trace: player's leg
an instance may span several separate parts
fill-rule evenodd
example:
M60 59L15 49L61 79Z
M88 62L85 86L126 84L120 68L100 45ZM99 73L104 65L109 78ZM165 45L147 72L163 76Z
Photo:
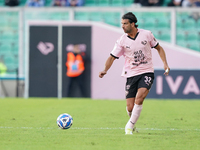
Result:
M127 98L126 101L127 104L126 109L128 116L131 117L132 112L135 102L135 98Z
M129 77L131 78L127 78L126 87L125 86L126 96L126 105L127 103L126 110L129 117L131 116L135 101L135 97L137 92L137 79L138 81L137 77Z
M140 81L138 83L138 89L135 99L135 104L132 111L132 114L127 124L126 123L125 132L126 130L130 131L128 133L132 134L131 130L133 130L134 126L135 125L137 121L140 116L142 109L142 105L144 100L148 94L151 87L153 83L154 75L153 73L149 73L147 74L141 75ZM127 135L127 132L126 133Z
M127 78L126 87L126 97L127 107L126 105L127 112L130 118L132 115L132 111L134 107L135 99L137 91L137 89L138 79L140 78L136 77L130 77L132 78ZM128 134L132 134L133 129L125 127L125 133Z
M132 114L128 122L127 123L125 128L126 134L132 134L132 132L131 132L134 128L135 125L137 121L140 116L143 106L142 105L144 100L147 95L148 95L149 91L147 88L139 88L135 99L135 104L132 111Z

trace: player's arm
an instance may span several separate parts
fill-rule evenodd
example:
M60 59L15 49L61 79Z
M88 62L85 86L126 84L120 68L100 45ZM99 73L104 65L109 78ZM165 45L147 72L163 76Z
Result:
M158 44L155 48L156 50L157 48L157 50L162 61L163 61L165 73L163 74L168 75L170 70L170 69L168 65L165 52L163 48Z
M102 78L103 78L103 77L107 72L109 70L113 63L116 58L110 55L107 60L105 64L105 67L103 71L99 72L99 77Z

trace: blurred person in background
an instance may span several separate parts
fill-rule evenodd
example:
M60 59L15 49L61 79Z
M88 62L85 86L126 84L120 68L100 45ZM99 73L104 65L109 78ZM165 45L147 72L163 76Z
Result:
M168 6L172 7L170 6L188 7L200 7L200 0L172 0L169 4L168 2Z
M54 0L53 2L53 6L57 6L64 7L66 6L67 0Z
M181 7L182 5L183 0L170 0L172 1L167 4L169 7Z
M84 0L67 0L66 6L83 6L84 4Z
M72 95L73 91L73 84L77 84L79 89L80 89L81 95L81 97L86 97L85 94L83 78L83 73L85 69L85 61L84 63L85 56L85 52L83 51L81 51L81 44L78 44L74 45L70 45L69 44L68 49L72 49L67 53L66 65L67 69L66 75L68 78L67 96L68 97L76 97L76 95Z
M84 4L84 0L54 0L53 5L54 6L64 6L62 7L71 6L73 7L78 6L83 6Z
M13 7L14 6L18 6L19 4L19 0L5 0L5 5L8 6Z
M29 7L44 7L45 5L45 0L27 0L27 4L25 4Z
M200 0L183 0L182 7L200 7Z
M3 60L0 59L0 76L2 76L6 74L7 70L7 68L3 61Z
M162 6L163 4L163 0L137 0L133 2L139 4L140 4L140 5L145 7L156 6Z

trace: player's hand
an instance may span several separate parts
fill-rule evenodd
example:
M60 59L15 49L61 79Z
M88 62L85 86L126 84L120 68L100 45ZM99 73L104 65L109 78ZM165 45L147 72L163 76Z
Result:
M169 68L165 69L164 75L166 76L169 75L170 68L168 67Z
M104 71L100 71L102 72L99 72L99 77L102 78L103 78L103 76L108 72Z

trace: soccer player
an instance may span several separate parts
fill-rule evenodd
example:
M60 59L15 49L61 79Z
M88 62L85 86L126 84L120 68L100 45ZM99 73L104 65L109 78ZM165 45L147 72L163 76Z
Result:
M151 51L154 47L158 52L160 57L164 65L165 75L169 74L170 69L168 65L164 49L161 47L150 31L138 28L136 16L132 12L128 12L122 16L121 24L123 29L125 33L118 39L105 64L105 69L98 74L101 79L105 75L112 65L115 59L117 59L123 55L125 59L125 63L123 69L122 76L127 78L125 90L126 94L126 102L127 104L126 109L128 114L130 118L125 127L125 134L133 134L134 127L139 117L143 107L143 102L145 98L148 94L151 87L153 83L154 77L154 70L152 60L152 55Z

